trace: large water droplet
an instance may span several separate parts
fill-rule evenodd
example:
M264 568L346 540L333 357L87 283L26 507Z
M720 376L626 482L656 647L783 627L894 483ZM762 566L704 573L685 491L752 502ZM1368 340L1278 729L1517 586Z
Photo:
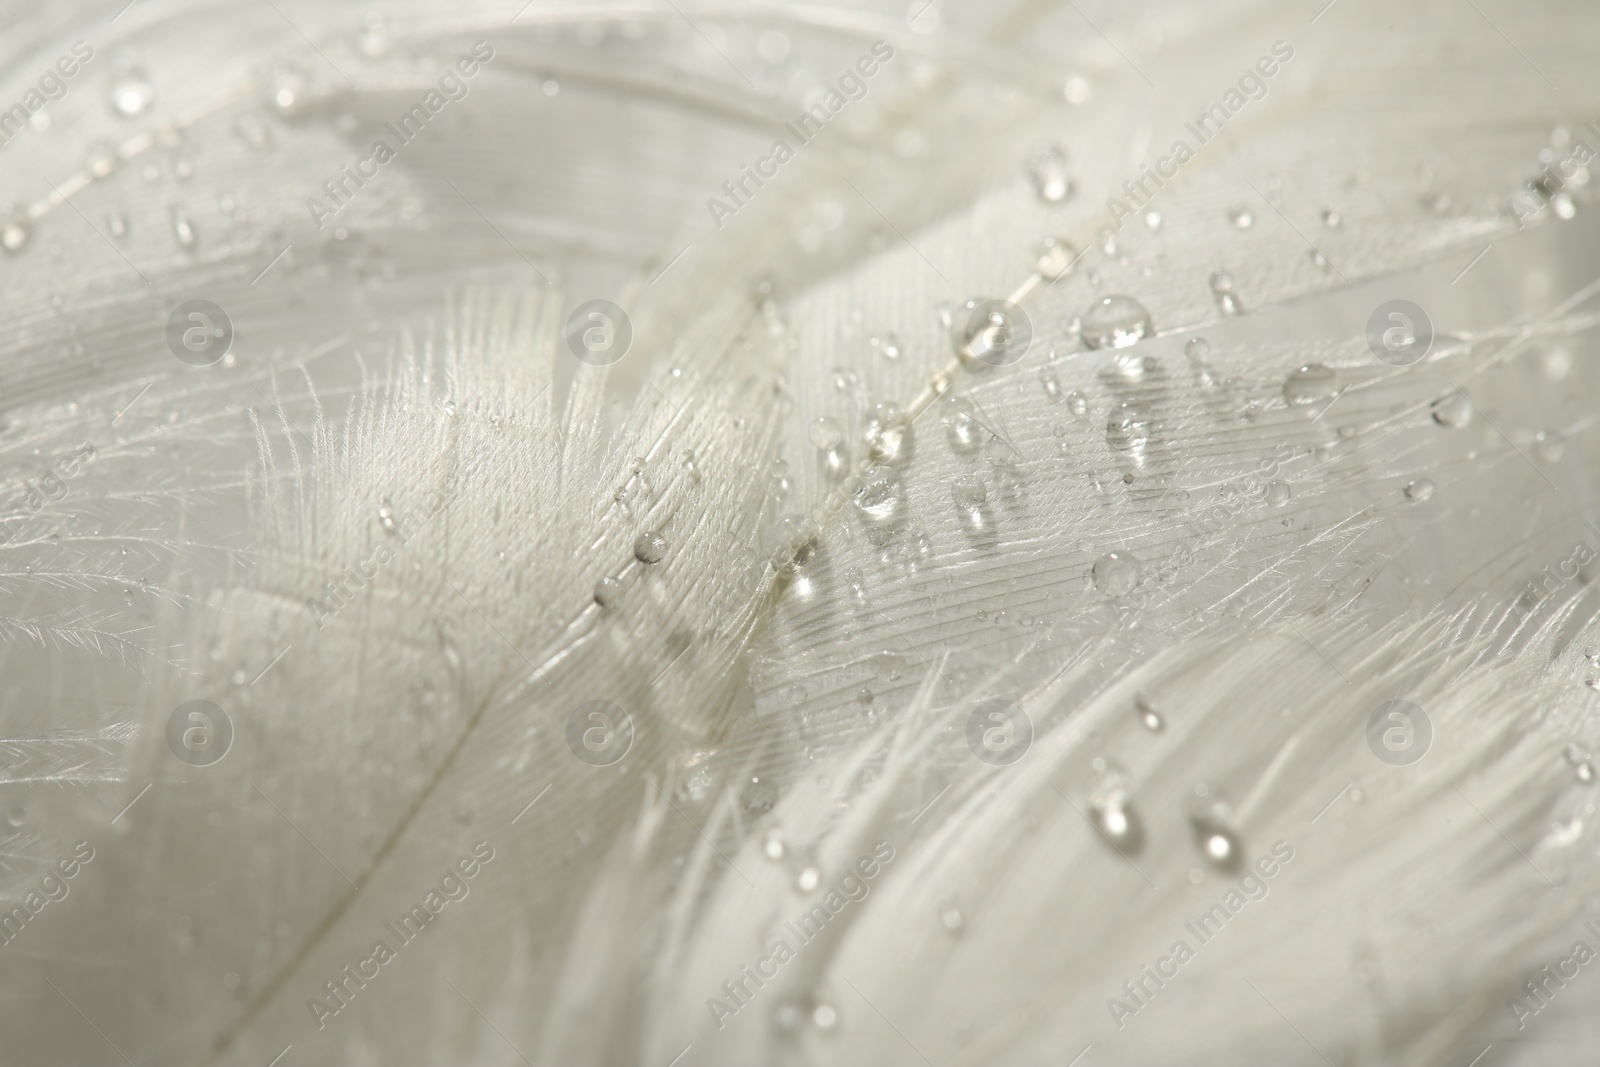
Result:
M1121 295L1112 295L1100 299L1085 312L1081 319L1080 332L1084 345L1091 349L1123 348L1134 344L1152 333L1153 327L1148 311L1134 298Z
M1041 142L1035 147L1030 163L1029 171L1040 199L1050 203L1058 203L1068 198L1075 189L1067 173L1067 162L1065 153L1058 144L1050 142Z
M1120 550L1105 554L1096 561L1092 569L1092 579L1097 589L1108 596L1117 597L1127 595L1138 585L1142 575L1142 564L1134 554L1125 550Z
M1288 504L1292 495L1291 488L1287 482L1275 479L1266 486L1264 495L1267 505L1274 507L1282 507Z
M1308 363L1292 372L1285 381L1282 391L1289 406L1306 406L1329 403L1338 395L1339 389L1337 372L1322 363Z
M641 535L635 542L633 551L636 559L641 563L649 565L657 564L664 558L669 546L663 535L658 532L649 532Z

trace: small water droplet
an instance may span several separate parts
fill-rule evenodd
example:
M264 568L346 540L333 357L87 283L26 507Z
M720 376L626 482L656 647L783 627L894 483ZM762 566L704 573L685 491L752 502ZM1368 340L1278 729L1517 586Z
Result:
M1136 696L1135 705L1141 725L1150 732L1157 733L1164 729L1165 721L1158 708L1143 694Z
M1119 597L1132 592L1142 578L1142 564L1131 552L1120 550L1105 554L1096 561L1092 569L1092 578L1096 588L1108 596Z
M1286 378L1282 391L1289 406L1296 407L1330 403L1339 392L1338 375L1332 368L1320 363L1308 363L1295 370Z
M1153 434L1153 415L1138 401L1124 401L1113 410L1108 419L1106 433L1107 444L1139 467L1144 467Z
M1575 815L1566 819L1553 822L1547 839L1552 846L1560 848L1567 847L1576 842L1581 836L1584 829L1584 820L1580 817Z
M950 485L952 499L958 507L975 508L985 502L987 494L986 488L982 480L972 475L961 475L952 479Z
M617 577L609 576L602 579L596 584L593 595L595 602L602 608L610 608L617 602L621 595L623 588L623 584Z
M903 489L899 473L890 467L878 466L865 471L852 499L859 513L869 522L881 525L892 523L899 516L903 499Z
M1197 845L1203 857L1214 868L1224 871L1237 870L1243 861L1243 848L1241 840L1232 825L1230 813L1225 804L1215 803L1204 807L1190 816L1190 824Z
M769 829L765 835L763 845L764 854L770 859L775 861L783 858L787 851L785 843L780 833L775 829Z
M180 247L187 249L193 249L197 243L197 234L193 223L185 216L174 214L172 224L174 235Z
M1595 780L1596 774L1595 765L1590 761L1586 760L1574 767L1574 776L1577 781L1583 784L1590 784Z
M1080 332L1084 345L1091 349L1121 348L1133 345L1154 331L1148 311L1134 298L1121 295L1102 297L1081 316Z
M1059 379L1051 368L1045 366L1040 373L1040 381L1047 398L1053 401L1062 399L1062 392Z
M1253 226L1254 218L1253 214L1249 208L1242 206L1237 206L1230 209L1227 214L1229 222L1237 229L1243 230Z
M986 434L978 420L968 408L969 402L952 394L947 394L941 406L947 441L952 451L958 454L970 454L981 448Z
M1287 482L1276 479L1268 483L1265 489L1265 500L1268 505L1274 507L1283 507L1290 501L1292 494L1291 488Z
M1147 228L1153 232L1158 232L1162 229L1163 223L1163 216L1159 211L1151 210L1144 215L1144 221Z
M793 1002L782 1002L775 1008L772 1017L772 1023L775 1030L782 1034L793 1034L799 1029L805 1019L805 1014L799 1005Z
M111 104L115 112L124 117L136 117L144 113L154 100L154 88L141 69L133 68L117 76L111 86Z
M441 403L441 409L447 417L455 415L457 410L457 404L455 400L451 398L445 398Z
M1342 225L1342 217L1338 211L1331 209L1324 209L1321 214L1322 220L1326 228L1335 230L1340 229Z
M895 463L908 456L912 430L910 424L897 405L889 401L873 405L864 419L863 436L869 457L879 463Z
M1203 364L1207 359L1211 351L1211 344L1203 337L1196 336L1190 338L1185 345L1185 354L1189 359L1197 364Z
M127 235L128 229L125 218L119 213L114 213L109 216L108 222L108 226L112 236L119 240L123 238Z
M270 87L270 97L273 104L280 112L292 113L305 97L307 86L307 79L300 70L290 67L283 67L274 71Z
M812 1021L819 1030L825 1032L831 1032L836 1028L838 1021L838 1015L836 1010L832 1005L825 1003L817 1003L812 1012Z
M658 532L651 532L641 535L635 542L633 548L635 558L640 562L647 565L658 564L665 556L669 545L663 535Z
M806 866L799 874L796 880L797 887L803 892L809 892L816 889L820 881L820 871L814 866Z
M7 813L7 823L13 828L22 826L25 820L25 810L21 807L14 807Z
M14 254L21 251L27 244L31 236L31 229L28 224L20 220L12 220L0 227L0 246L9 254Z
M1439 425L1451 429L1459 429L1468 425L1472 419L1473 409L1467 398L1459 392L1454 392L1434 401L1431 407L1432 420Z
M1234 282L1230 273L1222 270L1216 270L1209 275L1208 283L1218 308L1226 315L1237 315L1243 312L1242 303L1234 290Z
M1075 186L1067 174L1067 162L1065 153L1058 144L1050 142L1040 142L1035 148L1030 162L1029 171L1040 199L1050 203L1059 203L1072 195Z
M954 904L947 904L940 910L940 921L944 928L951 933L955 933L962 929L964 922L964 917L959 908Z
M1549 432L1541 431L1535 434L1533 441L1534 449L1539 458L1548 463L1555 463L1560 461L1565 454L1566 444L1564 437L1558 432Z
M1027 352L1033 338L1031 322L1021 309L1005 301L995 300L968 300L957 312L951 335L952 348L964 365L1004 366L1014 362Z
M1094 786L1089 799L1092 823L1104 839L1123 854L1137 853L1143 846L1143 833L1142 824L1132 804L1131 792L1126 779L1119 770L1109 769ZM1103 767L1103 761L1095 761Z
M377 511L380 526L385 533L391 536L398 535L398 524L395 518L393 505L389 498L381 498Z
M1043 240L1036 251L1035 267L1038 273L1047 281L1055 281L1070 271L1079 255L1078 250L1070 243L1062 239L1051 237Z
M98 142L89 148L86 154L84 164L85 168L92 177L98 180L108 177L117 169L119 158L114 148L106 142Z
M1088 408L1088 402L1086 397L1082 392L1072 391L1067 396L1066 400L1069 411L1078 418L1086 416Z
M1430 479L1422 478L1408 484L1405 490L1405 495L1412 503L1421 503L1429 500L1435 491L1435 485Z

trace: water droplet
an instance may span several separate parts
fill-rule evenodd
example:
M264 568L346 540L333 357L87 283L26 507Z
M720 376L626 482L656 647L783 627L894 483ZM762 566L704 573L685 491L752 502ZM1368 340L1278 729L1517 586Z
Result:
M668 548L668 544L665 538L658 532L652 532L641 535L635 542L633 548L635 557L639 562L649 565L657 564L664 558Z
M1534 449L1539 458L1548 463L1555 463L1560 461L1564 455L1566 446L1564 438L1559 432L1549 432L1541 431L1535 434L1533 441Z
M1586 760L1574 767L1574 776L1577 781L1583 784L1590 784L1595 780L1596 772L1593 762Z
M394 515L393 505L389 498L381 498L377 511L380 526L385 533L391 536L398 535L398 525Z
M108 226L112 236L120 240L127 235L128 229L125 218L120 213L113 213L108 220Z
M1095 785L1089 799L1092 823L1104 839L1119 851L1125 853L1137 853L1143 846L1142 824L1132 804L1131 791L1123 774L1112 768Z
M14 254L22 250L27 244L31 235L31 229L28 224L20 220L14 220L4 224L0 229L0 245L7 253Z
M1059 145L1049 142L1040 142L1035 148L1030 163L1029 171L1040 199L1050 203L1059 203L1073 194L1074 186L1066 171L1066 155Z
M805 516L798 514L788 514L779 519L767 532L769 554L775 567L781 574L792 575L801 574L814 560L820 544L820 534L816 525Z
M1584 820L1580 817L1575 815L1566 819L1553 822L1547 839L1553 847L1567 847L1574 843L1581 837L1584 827Z
M455 415L457 410L457 402L452 398L445 398L441 403L441 409L447 417Z
M1576 202L1568 192L1562 191L1557 193L1549 200L1549 205L1559 219L1568 220L1574 218L1578 210Z
M1185 354L1192 361L1198 364L1203 364L1207 359L1211 351L1211 344L1203 337L1196 336L1190 338L1185 345Z
M114 148L109 143L99 142L90 147L85 157L84 167L94 179L103 179L109 176L117 169L119 158Z
M115 112L124 117L136 117L144 113L154 100L154 88L142 70L135 68L116 76L111 89L111 104Z
M1235 871L1243 863L1243 848L1241 840L1232 825L1230 814L1225 804L1217 803L1205 807L1190 816L1190 825L1201 854L1212 867L1224 871Z
M828 416L820 416L813 421L808 432L812 444L820 450L830 451L838 448L844 442L844 429L838 420Z
M1285 399L1291 407L1330 403L1339 392L1338 375L1332 368L1320 363L1310 363L1302 366L1288 375L1282 390Z
M1087 414L1088 406L1087 398L1082 392L1072 391L1067 396L1066 401L1069 409L1076 417L1083 417Z
M786 853L787 849L780 833L775 829L769 829L765 835L763 846L764 854L771 860L781 860Z
M25 810L21 807L14 807L7 813L7 823L13 828L22 826L25 820Z
M1208 283L1218 307L1225 315L1236 315L1243 312L1242 304L1234 290L1234 282L1230 273L1218 269L1210 274Z
M952 479L950 485L952 499L959 508L975 508L985 502L987 494L986 488L982 480L972 475L962 475Z
M1342 225L1342 217L1338 211L1331 209L1325 209L1321 214L1322 221L1327 228L1335 230L1340 229Z
M1051 368L1045 366L1040 373L1040 381L1047 398L1053 401L1062 399L1062 392L1059 379Z
M197 233L191 221L185 216L174 214L172 218L172 223L174 235L180 247L187 249L193 249L197 243Z
M1106 439L1108 445L1140 467L1145 464L1153 433L1153 417L1143 405L1136 401L1123 401L1110 415L1107 422Z
M1082 315L1080 330L1084 345L1091 349L1122 348L1132 345L1154 332L1148 311L1134 298L1121 295L1102 297Z
M809 892L816 889L820 881L820 871L814 866L807 866L798 875L796 881L797 888L804 892Z
M597 582L593 594L595 602L602 608L610 608L619 601L623 588L623 584L617 577L609 576Z
M898 406L890 401L873 405L867 414L864 423L863 438L866 444L869 457L879 463L894 463L908 456L911 437L911 427Z
M776 805L779 795L779 791L775 782L768 778L753 775L742 791L740 797L741 805L747 816L758 817L768 812Z
M1331 263L1320 250L1312 249L1309 254L1312 263L1322 271L1327 272L1332 269Z
M1159 211L1151 210L1144 215L1144 221L1147 228L1153 232L1159 232L1163 225L1163 219L1162 215Z
M1412 503L1421 503L1430 499L1435 490L1435 485L1430 479L1422 478L1408 484L1405 490L1405 495Z
M1465 396L1459 392L1454 392L1434 401L1431 407L1432 418L1438 425L1451 429L1459 429L1468 425L1472 418L1473 412L1471 404Z
M1141 725L1150 732L1155 733L1161 732L1164 728L1165 722L1158 708L1143 694L1139 694L1136 698L1135 705Z
M956 933L961 929L964 923L964 917L958 906L952 903L944 906L940 911L940 921L944 928L951 933Z
M1097 589L1111 597L1120 597L1132 592L1142 577L1142 564L1131 552L1120 550L1105 554L1096 561L1092 569L1092 579Z
M1292 493L1291 488L1287 482L1276 479L1268 483L1265 489L1265 500L1268 505L1274 507L1283 507L1290 501Z
M783 1002L778 1005L773 1012L772 1021L774 1029L781 1034L791 1034L797 1031L803 1023L805 1016L800 1006L793 1002Z
M952 451L958 454L970 454L981 448L986 434L978 420L969 409L969 402L952 394L947 394L941 406L947 441Z
M272 104L282 112L287 113L293 112L306 96L307 80L304 74L297 69L290 67L276 69L271 77L270 94Z
M1229 222L1237 229L1243 230L1253 226L1254 219L1253 214L1249 208L1242 206L1237 206L1230 209L1227 214Z
M836 1028L838 1021L838 1014L834 1007L824 1002L816 1004L812 1013L812 1021L817 1028L824 1032L830 1032Z
M953 349L964 365L1006 366L1025 355L1033 340L1032 325L1025 312L1015 305L999 300L970 300L957 310L951 336Z
M1079 255L1078 250L1070 243L1062 239L1051 237L1043 240L1036 251L1035 268L1046 281L1055 281L1070 271Z
M867 521L880 525L892 523L900 515L903 499L903 487L898 472L889 467L877 466L866 471L853 496L854 506Z

